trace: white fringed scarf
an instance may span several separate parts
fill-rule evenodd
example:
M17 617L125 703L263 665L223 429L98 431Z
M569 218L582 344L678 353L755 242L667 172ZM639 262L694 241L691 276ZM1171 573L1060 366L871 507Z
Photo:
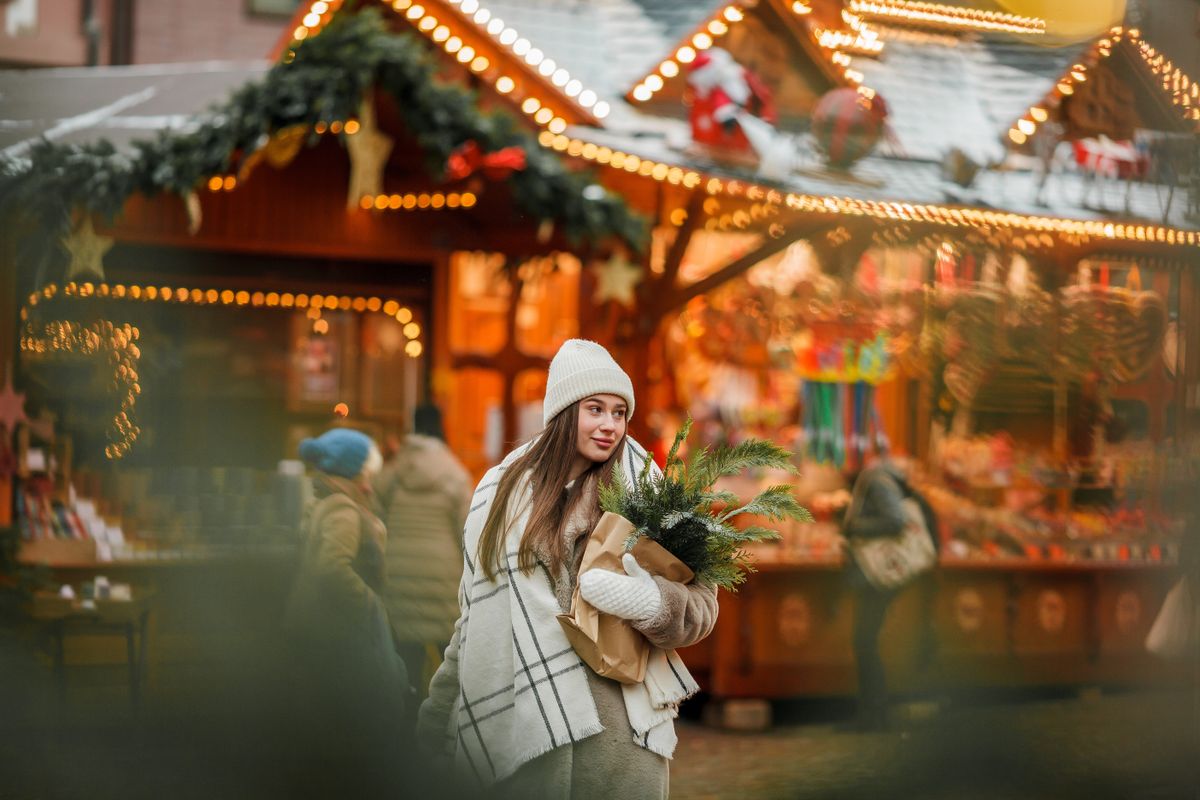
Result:
M587 667L568 642L556 617L561 611L549 574L541 561L528 576L517 567L517 551L528 520L530 489L522 484L508 507L515 518L507 540L505 564L494 582L487 579L474 561L478 543L503 471L526 450L522 447L509 454L501 464L488 471L477 488L465 526L463 579L460 585L461 619L458 654L459 693L450 716L448 735L454 739L456 765L471 772L485 785L503 780L527 762L555 748L579 741L603 730L588 683ZM645 683L621 687L633 737L638 744L669 759L677 741L673 723L680 703L699 689L676 652L653 649ZM646 451L627 436L623 474L631 481L640 474Z

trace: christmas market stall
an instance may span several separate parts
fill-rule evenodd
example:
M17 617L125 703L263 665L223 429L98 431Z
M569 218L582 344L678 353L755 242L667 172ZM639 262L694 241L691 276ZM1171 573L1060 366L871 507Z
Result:
M1200 89L1135 29L1118 28L1078 45L1047 42L1045 20L928 3L759 0L745 3L627 4L621 14L580 4L401 0L391 6L435 43L446 18L522 66L551 78L554 103L602 110L595 119L541 131L542 146L603 168L602 181L652 219L651 245L642 257L628 252L580 273L580 329L616 348L638 387L639 413L630 424L649 441L669 441L687 411L706 441L768 435L800 453L797 493L820 517L757 551L759 571L736 595L723 595L717 634L685 654L717 697L771 697L851 692L850 599L843 588L837 514L847 497L845 476L877 453L907 455L941 516L944 545L935 613L940 645L935 659L918 663L914 645L919 608L907 593L891 613L884 635L889 675L900 692L942 685L1001 686L1140 681L1158 676L1141 645L1168 585L1180 535L1164 502L1166 478L1189 466L1195 366L1182 357L1197 299L1196 126ZM760 475L728 486L746 497L782 476Z
M336 423L364 429L385 447L409 429L415 406L430 399L442 404L452 445L476 472L519 432L519 391L532 392L560 340L576 333L574 279L583 263L608 257L616 246L636 254L644 241L643 222L589 174L595 168L541 147L507 93L534 93L529 76L514 76L506 93L478 80L499 68L484 55L433 47L392 11L322 2L305 8L283 36L275 64L182 66L2 76L6 112L26 118L6 126L2 175L5 387L2 393L4 524L17 532L22 562L49 566L56 582L97 593L95 575L156 592L152 662L171 646L187 647L199 616L221 625L276 624L290 574L306 483L295 451L300 440ZM37 128L41 120L67 117L91 124ZM554 127L591 119L565 110Z

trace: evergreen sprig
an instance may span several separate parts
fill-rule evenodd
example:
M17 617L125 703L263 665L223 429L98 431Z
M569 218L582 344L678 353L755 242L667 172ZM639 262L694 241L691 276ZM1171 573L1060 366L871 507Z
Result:
M106 140L88 144L40 141L21 158L0 158L0 214L16 222L21 240L18 262L33 272L27 279L33 288L56 279L67 261L62 242L77 211L95 214L111 223L134 193L152 196L166 192L184 196L199 189L212 175L231 173L273 133L297 125L308 126L353 118L363 97L376 88L392 97L407 129L424 151L431 176L440 176L451 152L472 139L486 152L514 145L526 151L527 167L507 178L518 210L534 221L555 220L572 243L594 243L615 236L639 251L645 244L645 225L620 198L598 186L589 174L568 169L561 158L539 146L533 135L505 110L481 111L476 94L437 78L437 65L420 36L390 31L378 9L371 8L355 13L340 12L319 34L296 46L290 60L276 64L261 80L250 82L233 93L228 101L207 111L191 129L160 132L155 139L134 142L129 150L119 150ZM319 137L312 132L306 143L315 144Z
M759 524L738 528L730 521L743 514L757 515L774 521L791 518L812 522L811 514L796 501L788 484L772 485L744 504L733 492L711 490L720 477L732 476L750 468L770 468L795 473L789 451L763 440L747 440L736 445L702 449L685 462L678 454L693 425L689 416L675 438L662 471L652 469L649 454L638 478L630 486L619 466L614 469L611 481L598 489L601 509L624 516L636 529L625 543L628 551L642 535L654 540L687 565L698 579L733 591L754 568L748 553L742 548L746 543L779 538L777 532Z

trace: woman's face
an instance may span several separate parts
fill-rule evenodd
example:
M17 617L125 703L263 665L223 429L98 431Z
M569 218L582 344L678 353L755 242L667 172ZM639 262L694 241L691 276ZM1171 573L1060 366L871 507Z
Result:
M588 465L581 461L596 462L604 462L610 458L626 433L626 424L627 403L622 397L610 394L600 394L587 397L580 403L576 441L577 451L581 465L585 470Z

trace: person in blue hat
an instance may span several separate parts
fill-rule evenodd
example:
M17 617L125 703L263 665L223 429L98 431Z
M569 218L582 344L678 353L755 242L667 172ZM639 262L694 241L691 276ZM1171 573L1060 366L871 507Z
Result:
M303 724L312 738L306 743L332 765L322 776L333 781L357 780L388 763L404 734L401 728L408 683L404 665L395 650L384 602L386 529L376 513L370 482L383 463L378 448L370 437L350 428L336 428L302 442L298 453L311 470L314 499L305 516L300 564L287 611L286 625L295 649L301 696L296 704L307 716Z

